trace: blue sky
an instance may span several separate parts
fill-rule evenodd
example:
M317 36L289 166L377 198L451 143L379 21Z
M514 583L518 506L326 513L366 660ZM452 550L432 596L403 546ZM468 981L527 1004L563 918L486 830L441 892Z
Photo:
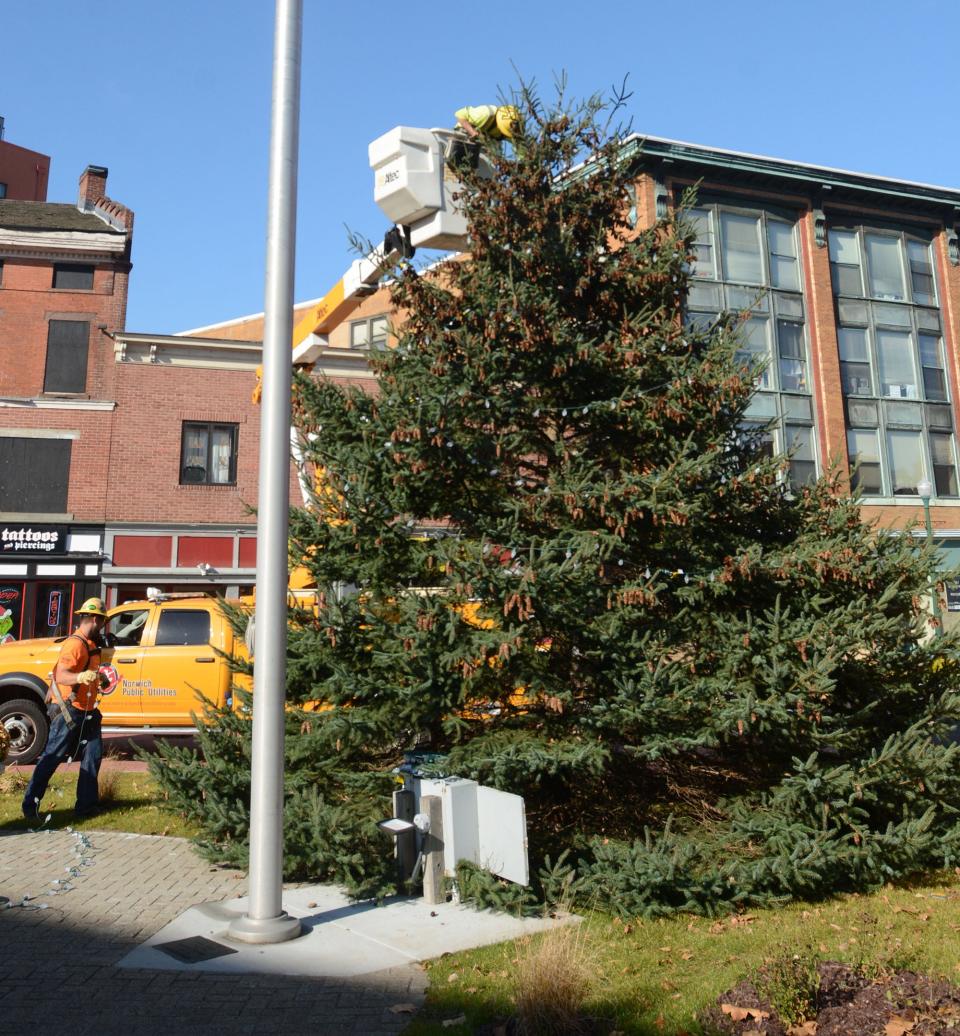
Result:
M960 7L954 1L816 0L791 5L753 0L693 0L674 6L642 0L595 0L591 3L487 0L479 4L329 4L305 0L296 291L298 301L322 296L351 261L345 225L376 241L388 227L374 203L366 145L394 125L450 125L456 107L496 100L498 89L516 83L515 67L549 96L555 73L565 70L574 96L607 90L627 74L633 93L628 110L636 132L952 187L960 186L956 121L957 80L953 50L960 28ZM265 225L274 4L269 0L170 0L157 4L126 0L43 0L8 6L1 23L0 104L8 141L52 155L49 201L74 201L79 175L88 163L109 167L108 192L137 213L127 330L168 334L262 310Z

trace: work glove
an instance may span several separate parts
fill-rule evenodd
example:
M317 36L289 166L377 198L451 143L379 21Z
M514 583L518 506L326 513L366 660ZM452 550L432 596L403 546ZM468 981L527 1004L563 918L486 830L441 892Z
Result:
M78 674L77 681L78 684L90 685L98 682L98 672L91 670L87 670Z

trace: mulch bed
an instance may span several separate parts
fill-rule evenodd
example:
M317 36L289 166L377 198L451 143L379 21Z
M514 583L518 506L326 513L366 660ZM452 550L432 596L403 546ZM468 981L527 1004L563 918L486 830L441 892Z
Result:
M718 997L717 1004L701 1014L699 1019L707 1032L733 1036L903 1036L960 1036L960 988L943 979L935 979L909 971L899 971L871 979L850 966L833 962L818 964L819 983L812 1020L804 1024L786 1025L769 1002L762 1000L754 983L745 980Z

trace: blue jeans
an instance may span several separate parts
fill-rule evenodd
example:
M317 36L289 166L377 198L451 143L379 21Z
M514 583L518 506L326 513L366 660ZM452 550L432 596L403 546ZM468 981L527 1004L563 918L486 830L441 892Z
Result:
M98 775L102 759L101 712L97 709L87 712L66 705L75 723L71 729L61 715L57 715L51 726L45 750L37 762L23 800L23 812L30 814L39 809L39 803L43 798L52 775L60 764L66 760L79 758L81 763L77 784L76 812L81 813L92 809L99 803Z

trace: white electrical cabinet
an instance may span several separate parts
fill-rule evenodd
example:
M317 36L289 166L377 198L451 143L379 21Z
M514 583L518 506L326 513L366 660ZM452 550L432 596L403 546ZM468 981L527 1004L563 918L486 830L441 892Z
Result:
M479 785L475 781L454 777L442 778L413 778L411 784L415 795L416 811L420 811L420 799L424 796L436 796L441 799L444 849L444 871L447 876L455 876L457 862L466 860L484 868L499 876L522 885L529 884L526 823L523 797Z
M462 187L446 166L444 155L447 142L452 134L451 130L398 126L375 140L368 147L369 161L375 175L374 199L389 220L396 225L410 227L410 244L419 247L461 251L466 245L467 225L453 197Z

